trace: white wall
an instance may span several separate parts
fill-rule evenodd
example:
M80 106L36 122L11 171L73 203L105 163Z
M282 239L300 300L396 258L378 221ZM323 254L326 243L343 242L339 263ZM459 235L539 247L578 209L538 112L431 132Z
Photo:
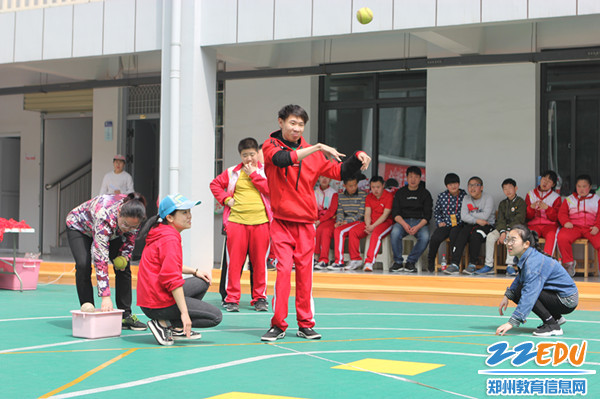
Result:
M484 191L493 195L496 204L504 197L500 185L505 178L513 177L519 186L518 195L523 196L534 186L538 167L538 106L537 69L536 64L519 64L429 69L427 83L427 186L434 198L445 189L443 180L446 173L455 172L461 177L461 187L466 189L467 181L473 175L479 175L484 181Z
M277 122L277 113L282 106L289 104L297 104L305 108L309 115L309 122L306 126L304 134L305 139L311 143L316 143L318 126L318 77L303 77L260 79L233 80L225 82L224 133L224 169L240 162L237 146L240 140L247 137L254 137L261 145L267 138L270 133L279 129ZM214 245L215 257L215 263L221 260L223 236L220 235L222 223L222 215L215 215L215 241Z
M20 137L21 141L20 168L20 195L19 218L26 220L28 224L36 230L36 234L20 234L18 252L38 252L39 238L40 170L40 139L41 125L39 112L23 111L23 95L18 95L0 97L0 137Z
M121 148L119 144L124 131L123 104L123 90L119 88L104 88L93 90L93 116L92 139L92 196L98 195L103 178L106 173L113 170L112 160ZM112 121L113 127L112 140L106 140L105 135L105 122Z

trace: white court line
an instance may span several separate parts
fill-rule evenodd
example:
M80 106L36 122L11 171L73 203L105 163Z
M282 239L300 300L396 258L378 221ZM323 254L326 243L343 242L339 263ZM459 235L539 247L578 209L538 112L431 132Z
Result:
M84 339L65 341L57 343L47 344L34 346L0 350L0 354L15 352L19 352L31 350L37 350L52 347L90 342L96 342L106 340L114 340L126 337L149 336L152 334L146 331L146 333L130 334L118 337L112 337L96 339ZM484 336L485 337L490 336L493 332L487 333L479 331L465 330L450 330L428 329L405 328L383 327L361 327L361 331L367 330L376 331L401 331L430 332L452 334L460 333L463 334L476 334L472 337ZM229 332L239 332L264 331L264 328L247 328L243 329L210 329L202 330L202 334ZM584 341L600 342L600 339L561 336L560 340ZM318 331L339 330L356 330L355 326L347 327L319 327ZM543 340L548 337L538 337L527 334L518 334L510 335L505 336L525 337L529 339L536 339ZM420 339L434 339L437 337L417 337ZM596 365L600 365L600 363L591 363L587 362L584 364ZM415 337L403 337L409 340Z
M454 318L458 317L469 318L483 318L504 319L508 316L469 314L433 314L391 313L317 313L316 316L381 316L388 317L392 316L409 317L450 317ZM69 315L70 316L56 316L34 317L22 318L0 319L0 322L27 321L34 320L59 319L69 319L73 317ZM238 313L228 313L228 317L252 316L256 317L257 313L236 312ZM579 323L600 324L600 321L581 320L571 319L567 319L567 322L572 323ZM144 313L135 315L145 317ZM295 313L289 313L289 316L295 316ZM271 313L263 313L266 315L271 316Z
M379 372L361 368L354 365L352 367L358 371L368 372L377 375L390 378L428 388L458 396L471 399L478 399L476 398L472 397L451 391L446 390L406 378L395 375ZM345 363L340 362L312 354L306 353L307 356L328 362L338 365L345 365ZM301 354L304 354L299 351L279 345L272 345L279 348Z
M119 384L84 390L53 396L50 397L58 399L77 397L120 389L124 389L166 380L205 372L244 364L277 358L304 355L331 354L350 353L421 353L456 356L481 357L487 357L487 355L463 353L459 352L427 351L407 350L341 350L337 351L320 351L298 352L257 356L223 363L214 365L191 369L179 372L165 374Z

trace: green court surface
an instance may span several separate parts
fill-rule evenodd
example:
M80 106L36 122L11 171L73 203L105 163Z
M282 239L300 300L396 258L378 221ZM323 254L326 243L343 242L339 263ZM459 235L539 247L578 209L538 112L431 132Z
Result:
M541 375L527 376L531 389L545 383L550 392L560 384L561 389L571 388L574 380L586 380L587 397L600 398L599 376L595 374L552 376L551 371L600 373L600 312L576 311L567 317L568 322L563 327L565 335L559 338L545 339L531 336L531 331L540 322L534 315L522 328L514 329L505 337L494 336L494 330L508 318L500 317L495 307L365 301L315 298L317 330L324 336L320 341L310 341L296 337L295 313L289 316L290 327L285 338L274 343L261 343L260 336L269 328L270 312L256 313L249 305L249 298L245 296L239 313L224 313L222 324L212 329L200 330L204 336L198 341L178 341L171 347L158 346L150 332L124 331L121 337L90 340L73 337L70 310L78 308L74 286L50 285L26 292L0 291L0 398L76 397L95 398L158 398L173 397L239 399L254 398L418 398L487 397L487 380L517 378L523 387L523 375L495 376L480 374L480 370L533 370ZM524 342L562 342L568 347L587 341L586 359L580 367L564 362L557 367L536 365L533 360L517 368L507 360L495 367L485 366L488 345L504 340L512 347ZM220 306L219 294L209 293L206 300ZM141 320L148 321L138 308L134 307ZM289 309L294 310L292 297Z

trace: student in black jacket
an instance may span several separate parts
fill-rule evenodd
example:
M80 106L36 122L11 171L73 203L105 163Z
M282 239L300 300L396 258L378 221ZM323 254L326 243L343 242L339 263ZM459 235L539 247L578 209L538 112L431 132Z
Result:
M401 188L395 194L392 210L392 217L395 223L391 232L391 239L394 258L394 262L390 269L393 272L404 271L414 273L417 271L415 265L419 258L425 250L429 242L429 236L428 223L432 216L433 201L431 195L424 185L421 181L421 169L415 166L412 166L407 169L407 181L408 185ZM406 264L403 264L403 254L402 239L407 235L412 235L417 238L417 242L408 256Z

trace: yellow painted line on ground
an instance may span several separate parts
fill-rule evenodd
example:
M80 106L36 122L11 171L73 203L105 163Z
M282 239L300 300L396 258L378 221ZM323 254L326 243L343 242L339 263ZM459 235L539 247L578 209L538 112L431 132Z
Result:
M382 341L391 340L427 341L449 343L453 343L469 345L486 345L488 344L470 343L443 341L437 341L438 339L443 338L481 337L490 336L494 334L486 334L484 335L468 335L446 336L422 337L398 337L376 338L349 339L341 340L325 340L279 341L271 343L266 342L246 343L214 344L201 344L174 346L160 346L129 348L114 348L90 349L68 350L40 351L6 352L2 355L23 354L38 354L61 353L95 352L108 351L139 350L171 350L189 348L224 347L229 346L248 346L284 344L313 344L317 343L352 342ZM587 351L587 353L596 353Z
M97 372L105 368L123 358L136 351L138 348L132 348L126 352L119 355L112 359L89 371L84 374L76 379L44 395L40 396L40 399L44 398L48 398L72 386L73 386L86 379Z

